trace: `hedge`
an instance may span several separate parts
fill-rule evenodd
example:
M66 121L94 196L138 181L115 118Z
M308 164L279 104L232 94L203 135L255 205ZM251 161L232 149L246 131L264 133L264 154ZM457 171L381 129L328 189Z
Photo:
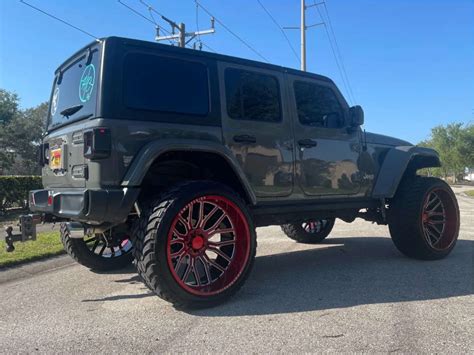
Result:
M28 193L30 190L41 189L42 185L41 176L0 176L0 213L5 212L7 208L18 207L26 208L28 205Z

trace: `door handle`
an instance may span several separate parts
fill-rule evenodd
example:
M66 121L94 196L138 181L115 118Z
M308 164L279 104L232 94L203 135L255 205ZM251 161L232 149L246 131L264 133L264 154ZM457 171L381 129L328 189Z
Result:
M298 140L298 145L301 147L307 148L316 147L318 143L316 143L318 142L311 139L300 139L302 140Z
M241 143L256 143L256 137L248 135L237 135L233 137L234 142Z

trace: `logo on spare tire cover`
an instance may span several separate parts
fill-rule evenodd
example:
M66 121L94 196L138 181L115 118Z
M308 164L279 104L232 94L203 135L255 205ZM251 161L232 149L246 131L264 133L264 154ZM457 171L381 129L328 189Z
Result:
M90 100L94 88L95 80L95 68L93 64L88 64L85 68L82 74L79 85L79 95L80 101L84 103Z

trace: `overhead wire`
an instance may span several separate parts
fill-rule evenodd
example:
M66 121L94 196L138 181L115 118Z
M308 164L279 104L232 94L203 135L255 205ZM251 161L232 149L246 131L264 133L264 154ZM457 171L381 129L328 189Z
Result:
M295 49L292 44L282 27L270 12L262 3L260 0L257 0L258 3L270 18L273 22L278 28L284 37L293 53L297 59L299 64L301 60Z
M199 1L195 0L197 5L210 16L214 18L216 22L217 22L226 30L236 38L249 49L260 58L264 60L265 62L269 63L269 60L265 57L258 51L252 46L233 31L231 29L215 16L206 8L202 5Z
M33 5L28 3L23 0L20 0L20 4L21 3L34 9L39 12L64 24L79 31L84 34L95 39L96 41L100 41L100 39L96 36L78 27L47 12Z
M162 30L167 34L171 34L171 32L167 30L158 24L152 16L153 19L151 19L144 15L127 4L120 0L117 2L132 12L136 15L140 17L154 25L161 30ZM174 44L175 43L171 40L168 41L172 44Z
M356 102L344 64L339 49L333 28L330 19L325 2L323 2L316 4L316 1L314 1L314 6L318 12L324 24L324 26L330 45L335 61L337 66L345 89L348 95L349 100L353 104ZM325 18L318 5L322 4L325 6L328 21L326 24ZM334 37L332 38L330 33L328 28L329 26Z

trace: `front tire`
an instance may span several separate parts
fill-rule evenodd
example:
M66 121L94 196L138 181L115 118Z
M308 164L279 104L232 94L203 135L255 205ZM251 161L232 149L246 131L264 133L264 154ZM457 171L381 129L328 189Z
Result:
M406 178L402 182L396 195L389 207L389 228L392 239L398 250L408 257L425 260L434 260L444 258L451 252L455 245L459 234L460 218L458 203L454 194L448 184L437 178L415 176L411 178Z
M242 286L252 267L256 250L256 237L254 225L244 203L234 192L224 185L215 182L195 181L178 185L151 203L150 208L141 215L136 235L135 256L138 273L148 287L160 297L172 303L177 307L192 308L208 307L222 302L234 294Z
M299 243L312 244L320 243L329 235L333 228L335 221L334 217L329 219L311 220L307 220L297 223L286 224L281 226L283 232L291 239Z
M132 247L132 243L129 236L125 233L118 231L114 228L103 233L94 234L93 236L86 236L82 239L75 238L71 238L68 228L66 223L61 223L60 230L60 235L65 251L78 263L95 271L110 271L123 268L131 264L133 260Z

